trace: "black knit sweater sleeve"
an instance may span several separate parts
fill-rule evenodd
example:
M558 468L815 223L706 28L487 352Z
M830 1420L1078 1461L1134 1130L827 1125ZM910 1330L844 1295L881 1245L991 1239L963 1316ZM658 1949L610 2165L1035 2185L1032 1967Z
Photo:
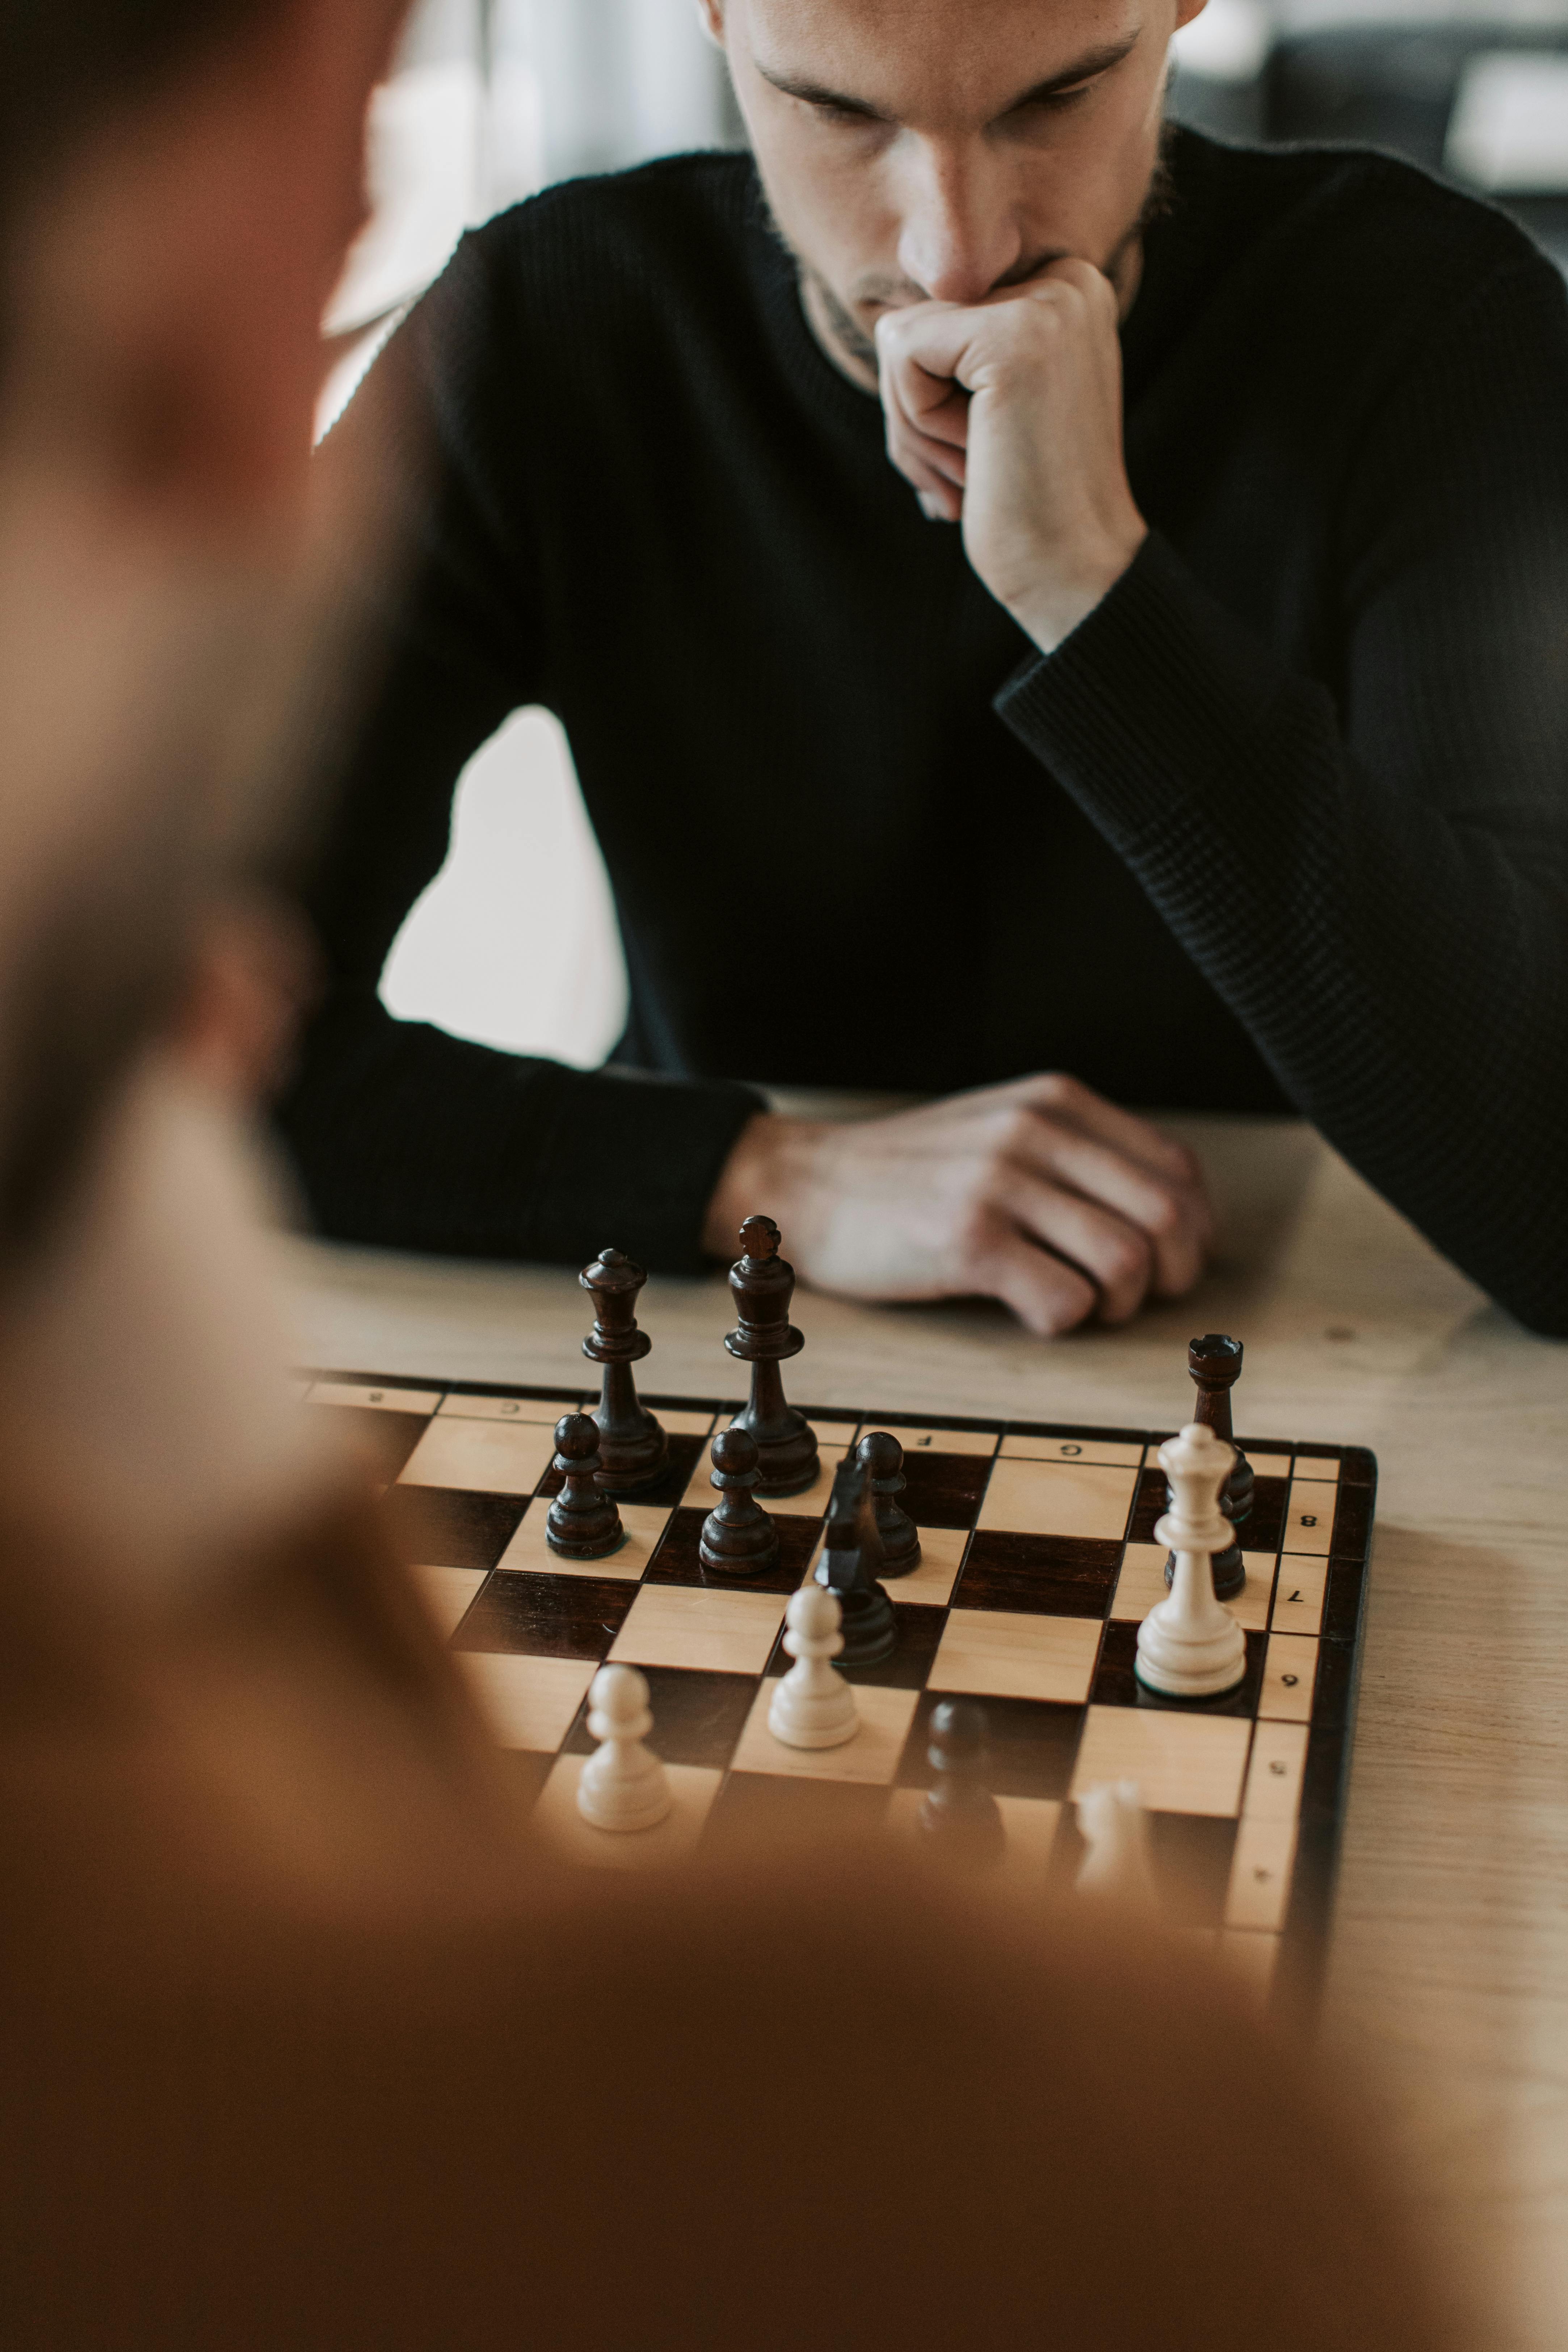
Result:
M1342 1152L1440 1249L1531 1328L1568 1337L1568 303L1555 271L1521 253L1438 321L1386 392L1352 465L1338 515L1347 661L1333 688L1289 673L1154 534L1115 589L1052 656L1028 664L999 698L1000 711L1118 850L1185 949L1252 1034L1292 1098Z
M385 537L400 552L371 591L377 686L307 902L329 965L329 989L279 1118L319 1228L333 1238L459 1255L583 1263L611 1241L658 1269L698 1271L705 1209L731 1146L762 1100L742 1087L584 1071L468 1044L428 1024L394 1020L378 998L380 974L405 915L447 856L454 789L463 766L515 709L549 698L550 633L530 531L524 394L498 406L495 384L528 384L515 293L500 277L486 240L474 236L392 341L327 444L321 462L371 470L384 497L402 503Z

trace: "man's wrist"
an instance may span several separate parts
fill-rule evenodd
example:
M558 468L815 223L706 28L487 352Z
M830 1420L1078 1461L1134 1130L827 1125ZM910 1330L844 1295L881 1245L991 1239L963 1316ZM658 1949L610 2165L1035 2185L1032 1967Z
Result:
M1010 614L1044 654L1050 655L1089 617L1131 568L1148 536L1148 527L1140 521L1135 531L1110 545L1089 562L1074 566L1070 573L1042 565L1039 574L1025 590L1002 599Z

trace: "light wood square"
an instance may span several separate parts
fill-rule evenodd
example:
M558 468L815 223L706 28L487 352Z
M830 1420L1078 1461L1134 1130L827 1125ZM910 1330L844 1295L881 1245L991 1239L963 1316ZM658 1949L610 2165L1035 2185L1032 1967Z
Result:
M1296 1841L1296 1823L1250 1816L1242 1819L1234 1852L1225 1916L1226 1927L1277 1932L1284 1926Z
M668 1433L676 1436L707 1436L713 1431L716 1416L711 1412L697 1410L656 1406L648 1408Z
M762 1498L764 1508L774 1514L819 1518L825 1516L830 1497L834 1476L847 1448L823 1447L819 1449L818 1473L811 1486L791 1496ZM683 1507L709 1510L717 1505L720 1494L710 1482L711 1460L710 1451L700 1458L682 1499Z
M666 1765L673 1801L671 1812L652 1830L628 1832L605 1832L585 1821L576 1808L577 1787L587 1758L574 1755L559 1757L542 1791L532 1817L539 1828L567 1858L595 1866L633 1871L665 1864L685 1858L694 1850L723 1777L719 1770L701 1767Z
M542 1496L533 1501L497 1565L499 1570L540 1572L638 1582L671 1517L667 1508L624 1503L617 1507L626 1539L618 1550L595 1560L574 1560L563 1558L550 1549L547 1538L549 1502Z
M1236 1979L1244 1997L1260 2011L1267 2004L1279 1952L1279 1936L1262 1932L1228 1929L1222 1931L1217 1944L1221 1965Z
M1102 1628L1100 1620L956 1609L951 1614L928 1679L928 1688L981 1696L1015 1696L1079 1704L1087 1698L1094 1671Z
M437 1418L420 1438L400 1475L400 1484L529 1496L554 1456L552 1432L542 1425Z
M485 1570L437 1566L416 1566L413 1571L415 1581L444 1638L454 1633L486 1580Z
M1141 1622L1153 1607L1169 1597L1163 1571L1169 1555L1166 1547L1130 1543L1126 1548L1110 1612L1112 1620ZM1247 1580L1241 1593L1225 1603L1244 1630L1261 1632L1267 1630L1276 1563L1272 1555L1243 1554Z
M1282 1822L1294 1822L1300 1808L1309 1737L1306 1724L1260 1719L1255 1730L1243 1809L1244 1816Z
M440 1417L519 1423L552 1428L560 1418L581 1408L584 1397L580 1393L555 1397L520 1399L493 1395L447 1394L440 1408Z
M1001 1441L1000 1454L1003 1459L1021 1459L1082 1464L1088 1465L1137 1468L1142 1464L1144 1449L1140 1442L1080 1441L1058 1437L1008 1436Z
M1258 1711L1259 1717L1305 1722L1310 1720L1320 1644L1314 1640L1285 1634L1270 1633Z
M1135 1468L999 1459L993 1469L978 1520L979 1528L1116 1540L1124 1535L1137 1479Z
M999 1875L1005 1883L1015 1878L1021 1884L1037 1885L1044 1880L1064 1808L1058 1801L1002 1795L995 1800L1002 1816L1006 1841ZM900 1788L893 1792L888 1824L896 1835L911 1842L920 1838L919 1820L926 1791L918 1788Z
M1339 1483L1343 1465L1338 1458L1306 1456L1298 1455L1296 1459L1293 1475L1297 1483Z
M893 1426L869 1418L860 1424L862 1433L888 1427L906 1454L927 1453L988 1456L995 1453L1000 1434L998 1431L964 1431Z
M1325 1486L1293 1481L1289 1490L1281 1549L1287 1552L1324 1556L1330 1552L1337 1491Z
M1247 1457L1258 1476L1279 1477L1289 1477L1292 1456L1288 1453L1249 1453Z
M597 1669L594 1662L496 1654L453 1652L499 1744L505 1748L552 1752L565 1737Z
M1270 1622L1274 1631L1313 1636L1320 1634L1327 1580L1327 1559L1300 1555L1286 1555L1281 1561Z
M967 1529L921 1529L921 1558L918 1566L903 1576L884 1578L884 1588L891 1601L942 1607L949 1605L969 1538ZM800 1581L803 1586L814 1579L825 1545L818 1539Z
M310 1389L308 1401L316 1404L337 1405L427 1415L435 1413L441 1399L440 1390L416 1390L319 1381Z
M861 1424L857 1420L847 1418L808 1417L807 1424L818 1439L819 1446L835 1446L842 1453L856 1442Z
M783 1619L785 1601L780 1595L646 1584L638 1594L608 1654L610 1662L760 1675L765 1666Z
M762 1685L731 1762L731 1769L831 1780L879 1784L891 1783L898 1768L919 1699L918 1692L868 1685L855 1688L860 1727L853 1738L834 1749L795 1749L775 1739L768 1727L768 1712L777 1684L770 1679Z
M1147 1810L1225 1817L1237 1815L1252 1726L1245 1717L1202 1716L1165 1709L1091 1706L1088 1712L1069 1794L1074 1799L1099 1782L1129 1780L1137 1784Z

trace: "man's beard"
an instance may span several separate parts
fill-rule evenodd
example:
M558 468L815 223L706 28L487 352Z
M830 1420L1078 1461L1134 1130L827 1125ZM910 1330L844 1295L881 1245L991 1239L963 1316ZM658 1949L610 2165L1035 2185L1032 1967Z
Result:
M773 214L773 231L791 254L800 276L804 293L808 288L822 320L842 355L875 376L880 372L876 341L825 278L792 244ZM1104 271L1115 283L1120 269L1152 223L1169 209L1174 189L1168 159L1172 126L1164 125L1155 164L1137 213L1112 248ZM1016 282L1023 286L1061 255L1054 252L1031 264ZM923 299L918 289L889 284L887 292Z

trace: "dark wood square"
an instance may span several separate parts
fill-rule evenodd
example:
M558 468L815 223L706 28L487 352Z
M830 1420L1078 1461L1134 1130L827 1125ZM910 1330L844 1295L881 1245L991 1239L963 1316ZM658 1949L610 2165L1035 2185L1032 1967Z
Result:
M1162 1919L1170 1927L1214 1929L1223 1924L1237 1825L1236 1819L1155 1811L1149 1814L1150 1856ZM1051 1854L1050 1881L1058 1888L1073 1885L1089 1850L1077 1823L1076 1807L1068 1806L1064 1812Z
M1107 1625L1101 1644L1099 1664L1089 1700L1098 1705L1148 1706L1190 1712L1246 1716L1256 1715L1268 1645L1267 1633L1247 1633L1247 1673L1238 1689L1219 1698L1205 1700L1167 1699L1139 1684L1134 1672L1138 1625L1114 1621Z
M814 1853L838 1844L856 1843L874 1836L882 1823L889 1800L889 1787L812 1779L803 1775L731 1772L708 1816L702 1841L704 1851L721 1850L742 1857L807 1845Z
M635 1582L546 1573L511 1571L491 1576L465 1618L455 1647L468 1650L601 1661L620 1630L640 1587Z
M1116 1541L1022 1534L1009 1531L981 1530L971 1538L952 1604L960 1607L1100 1618L1105 1617L1122 1559L1122 1545Z
M383 1498L382 1508L392 1533L405 1558L422 1565L492 1570L512 1538L527 1507L525 1497L430 1487L394 1486Z
M984 1782L994 1795L1064 1800L1071 1779L1085 1716L1083 1706L1026 1699L988 1696L966 1702L979 1707L985 1719L987 1746ZM929 1788L937 1777L928 1759L931 1717L936 1706L955 1695L926 1691L921 1694L896 1778L899 1785Z
M780 1513L773 1514L780 1538L779 1562L757 1576L724 1576L703 1570L699 1556L699 1544L706 1513L695 1507L675 1510L645 1574L644 1582L681 1584L710 1589L792 1593L800 1584L821 1534L821 1520Z
M647 1683L654 1727L648 1744L667 1763L727 1769L759 1688L755 1676L701 1670L663 1667L649 1664L637 1668ZM587 1730L588 1701L584 1699L561 1752L585 1755L595 1752L598 1744Z
M906 1487L899 1501L919 1526L966 1529L974 1524L991 1469L991 1456L931 1452L906 1454L904 1464Z
M890 1655L878 1665L847 1667L841 1659L835 1664L853 1684L907 1689L923 1688L947 1622L947 1609L917 1603L892 1601L898 1640ZM782 1630L765 1671L770 1679L783 1675L795 1662L784 1647Z
M374 1477L388 1484L397 1477L429 1425L429 1415L350 1405L320 1405L313 1410L335 1413L338 1426L352 1431L353 1441L372 1457Z
M1245 1551L1277 1552L1280 1546L1289 1481L1279 1477L1261 1476L1255 1479L1252 1507L1239 1532L1242 1548ZM1145 1468L1141 1475L1127 1539L1134 1543L1153 1543L1155 1524L1168 1507L1168 1484L1164 1472L1157 1466Z

